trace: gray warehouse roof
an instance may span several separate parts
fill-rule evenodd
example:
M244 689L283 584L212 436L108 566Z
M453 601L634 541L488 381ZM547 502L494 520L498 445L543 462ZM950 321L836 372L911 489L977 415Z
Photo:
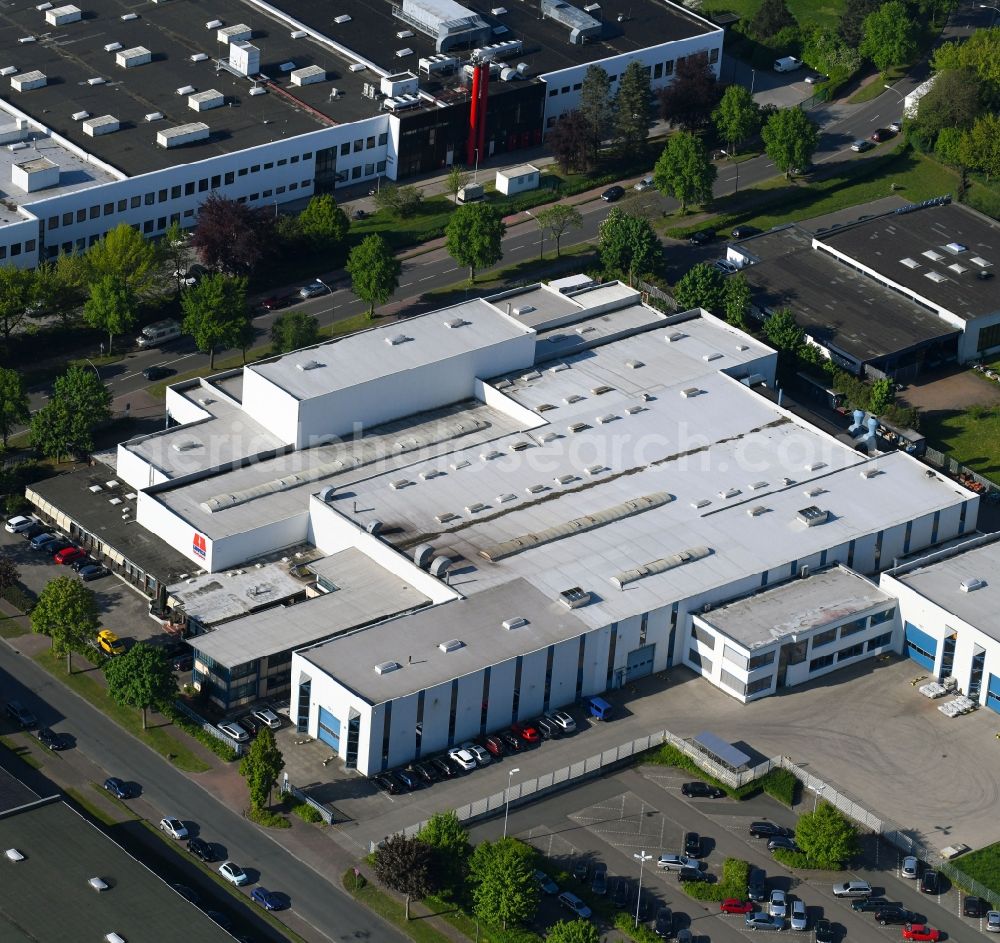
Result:
M962 205L951 203L926 207L903 213L899 211L816 237L819 241L961 318L968 321L1000 310L1000 223ZM980 279L979 272L993 273L991 278Z
M165 881L127 854L123 849L62 802L52 801L0 817L0 849L16 849L25 857L16 863L4 860L3 903L0 907L0 939L7 941L32 940L47 943L77 943L104 940L112 931L129 941L154 940L158 943L209 943L229 941L233 938L201 911L176 893ZM87 882L96 877L107 883L108 889L98 892Z
M787 306L793 311L799 324L820 344L833 347L863 363L901 352L958 333L958 329L911 301L835 260L825 253L812 248L812 237L798 226L790 226L744 240L739 247L760 261L741 270L753 290L755 303L762 308L772 310Z
M807 578L790 581L774 588L720 607L697 617L722 633L750 650L766 646L792 635L808 631L864 612L891 601L892 597L866 578L840 565L810 574Z

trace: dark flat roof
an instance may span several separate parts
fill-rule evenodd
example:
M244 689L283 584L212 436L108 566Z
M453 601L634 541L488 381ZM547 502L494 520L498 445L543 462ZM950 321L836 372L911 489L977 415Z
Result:
M806 332L824 346L828 344L863 363L960 333L931 312L822 252L811 248L812 237L797 226L790 226L750 238L737 244L760 261L742 270L753 291L755 303L766 310L789 306Z
M461 5L479 14L494 27L505 26L509 32L494 37L494 43L519 38L524 44L525 51L509 58L510 65L527 62L532 76L591 62L675 40L712 33L722 29L674 5L658 0L602 0L600 16L605 25L601 39L583 44L570 44L568 28L549 18L538 20L538 2L521 0L457 0ZM419 58L437 53L431 37L414 30L414 36L399 40L395 33L412 27L391 15L393 4L401 5L400 0L337 0L335 12L327 4L309 0L276 0L276 4L292 16L392 72L408 70L417 72ZM349 14L353 18L349 23L336 24L331 21L334 15ZM415 54L401 59L395 57L396 49L411 48ZM581 11L590 0L567 0L573 6ZM468 50L446 53L464 59L468 59ZM507 13L497 16L490 11L503 6ZM617 22L619 15L626 17L622 23Z
M50 504L77 523L84 530L98 537L108 548L112 548L145 572L166 585L178 582L181 577L198 572L197 565L147 529L135 522L136 498L132 489L126 485L113 489L106 488L107 481L117 480L114 471L106 466L98 465L63 474L34 483L27 490ZM101 485L101 491L91 492L90 487ZM110 504L112 498L118 498L120 503ZM127 518L122 517L127 508L130 512Z
M250 81L223 70L216 73L215 58L228 58L228 47L216 42L216 29L206 30L205 23L219 18L227 26L243 23L254 29L251 41L261 49L261 71L304 104L341 124L378 114L378 103L361 96L362 83L378 79L369 73L350 73L347 60L312 39L290 39L290 29L239 0L215 0L207 5L196 0L181 0L137 6L138 19L122 22L121 15L129 9L115 0L86 0L83 20L60 27L49 27L33 3L5 11L0 23L0 66L15 65L21 73L39 69L49 77L47 87L21 93L12 90L9 78L0 79L0 96L130 176L292 137L327 126L324 120L274 90L259 96L249 96ZM211 128L209 139L167 151L156 144L157 131L198 120ZM82 110L94 116L113 114L122 123L119 132L91 138L71 116ZM176 89L189 85L200 92L215 88L226 96L226 106L203 112L190 110L187 95L176 95ZM327 81L301 87L291 86L289 75L278 68L287 61L299 68L316 64L328 69ZM127 69L115 65L115 52L106 52L104 46L118 42L124 50L143 45L153 54L151 63ZM144 115L160 111L165 119L146 123ZM210 59L192 63L191 54L206 53ZM103 76L105 84L90 86L86 80ZM35 43L19 44L19 38L35 34ZM344 93L330 102L330 89L335 87Z
M896 212L816 237L832 248L965 320L970 320L1000 311L1000 223L962 205L952 203L927 207L904 213ZM993 273L993 278L981 281L975 273L984 269ZM949 251L948 244L959 244L963 251ZM909 258L918 265L914 269L901 262ZM925 256L924 252L932 252L941 257L937 260ZM934 272L943 279L936 282L927 276ZM950 266L957 266L965 271L958 271ZM987 264L976 263L977 258Z
M15 809L40 801L40 796L4 768L0 766L0 816L8 813ZM1 753L5 748L0 748Z
M25 858L15 864L4 860L3 904L0 908L0 938L6 941L22 938L49 943L75 943L104 940L107 933L116 932L129 941L154 940L159 943L222 943L233 938L98 829L61 802L56 801L0 816L0 849L16 848ZM98 876L110 887L99 893L87 883Z

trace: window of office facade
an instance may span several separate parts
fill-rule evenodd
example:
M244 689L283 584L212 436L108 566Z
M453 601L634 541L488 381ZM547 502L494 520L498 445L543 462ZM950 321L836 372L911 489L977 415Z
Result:
M715 647L716 637L711 633L696 624L692 624L692 637L708 648L714 650Z

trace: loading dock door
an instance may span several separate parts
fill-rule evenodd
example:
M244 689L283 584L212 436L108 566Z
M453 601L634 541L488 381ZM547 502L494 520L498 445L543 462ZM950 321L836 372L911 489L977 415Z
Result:
M648 676L652 673L656 646L655 643L629 652L627 657L626 676L626 683Z
M341 725L340 720L324 708L320 708L319 712L318 729L318 738L325 743L332 747L334 750L339 751L339 746Z
M937 641L931 636L907 621L905 625L906 655L929 671L933 671L936 659L937 647Z

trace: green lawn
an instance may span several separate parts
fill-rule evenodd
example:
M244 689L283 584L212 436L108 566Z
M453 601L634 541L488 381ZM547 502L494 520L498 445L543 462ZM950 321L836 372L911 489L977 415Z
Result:
M1000 894L1000 843L996 843L965 855L953 863L954 867L994 891Z
M26 630L20 625L16 619L4 615L0 615L0 637L7 639L14 638L26 634Z
M358 883L351 868L342 875L342 884L349 894L373 912L396 927L411 939L420 943L449 943L449 938L421 918L405 920L405 907L373 884L363 879ZM411 918L413 912L411 904Z
M846 4L843 0L788 0L788 8L802 27L814 25L833 27L837 26ZM700 6L700 12L732 12L741 16L744 22L750 21L760 6L760 0L705 0Z
M951 458L1000 484L1000 408L959 411L930 412L921 414L921 431L927 438L930 445L948 453Z
M174 735L176 730L158 714L149 713L150 729L143 731L140 711L119 706L109 697L105 688L92 675L98 669L82 670L83 660L75 655L73 674L67 675L65 669L65 658L45 652L34 657L36 661L59 680L144 743L165 757L179 769L188 772L205 772L211 767L190 749L188 744Z

